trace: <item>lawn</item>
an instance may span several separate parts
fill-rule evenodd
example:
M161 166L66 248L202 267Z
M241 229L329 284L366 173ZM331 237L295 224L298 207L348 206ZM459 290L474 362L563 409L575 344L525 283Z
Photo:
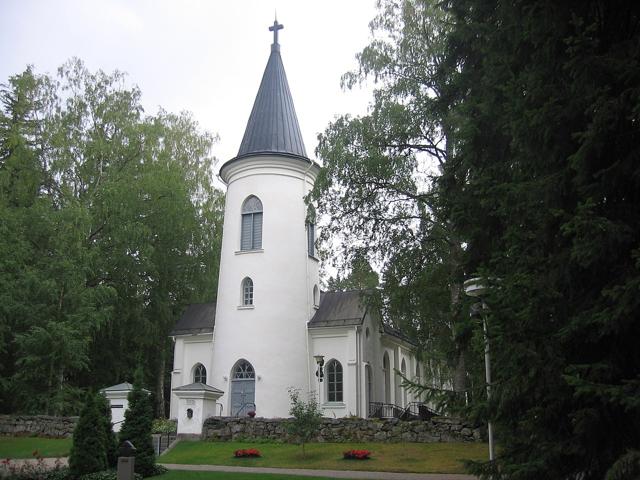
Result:
M206 472L184 471L170 471L160 477L154 477L158 480L224 480L228 479L233 480L319 480L334 480L329 477L316 477L293 475L269 474L232 473L228 472Z
M10 437L0 436L0 458L4 459L7 458L15 459L22 458L33 458L33 452L37 451L40 456L45 457L63 457L68 456L72 445L72 438L57 439L34 437Z
M182 441L170 451L160 457L158 461L162 463L227 465L238 466L346 470L434 473L465 473L462 460L485 460L489 454L487 444L477 443L402 443L394 444L372 443L313 443L306 446L307 455L303 458L301 447L296 445L273 443L227 442L190 442ZM372 451L371 460L343 460L342 452L350 449L364 449ZM234 458L233 453L236 449L257 448L262 454L262 458Z

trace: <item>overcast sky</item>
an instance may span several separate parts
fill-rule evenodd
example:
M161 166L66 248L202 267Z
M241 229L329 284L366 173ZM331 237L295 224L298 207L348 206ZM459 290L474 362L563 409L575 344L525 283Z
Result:
M340 88L340 75L356 67L355 56L369 41L368 24L375 14L375 0L208 0L0 0L0 84L32 63L39 73L54 73L57 67L73 56L83 60L89 69L110 72L116 69L127 72L130 83L141 87L143 104L147 113L155 113L159 105L171 112L190 111L204 129L220 135L220 141L214 148L214 155L223 162L236 156L270 50L273 36L268 30L274 19L274 11L285 28L279 34L282 56L308 155L315 159L316 137L336 115L344 113L364 113L370 96L365 90L342 92Z

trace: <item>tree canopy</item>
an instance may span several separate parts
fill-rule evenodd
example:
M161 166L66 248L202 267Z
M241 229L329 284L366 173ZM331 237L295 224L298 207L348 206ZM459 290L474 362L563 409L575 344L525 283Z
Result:
M554 478L600 479L619 457L640 445L640 351L635 344L640 335L640 142L638 125L640 110L640 6L633 2L557 1L484 2L476 0L383 0L373 25L374 41L359 55L359 71L346 75L347 86L369 77L378 83L369 115L360 118L342 117L331 124L321 138L318 152L326 167L314 192L320 214L329 214L327 234L342 233L348 239L345 258L364 248L381 263L389 317L414 327L426 357L450 366L449 383L465 390L474 413L494 421L501 450L493 465L476 465L475 472L517 479ZM486 299L494 375L492 401L488 404L483 393L480 326L465 314L470 302L462 296L461 281L479 274L490 287ZM468 383L456 382L456 374L464 374Z
M172 114L161 110L157 115L145 115L140 102L141 92L135 87L127 87L123 73L91 72L77 59L62 66L55 75L38 75L32 68L12 77L0 89L0 255L3 267L0 271L0 409L5 412L77 413L86 387L100 388L132 378L136 364L143 364L147 380L155 379L159 415L163 410L163 383L172 352L168 334L185 303L212 299L215 294L222 223L223 195L213 187L211 146L216 137L202 132L189 114Z

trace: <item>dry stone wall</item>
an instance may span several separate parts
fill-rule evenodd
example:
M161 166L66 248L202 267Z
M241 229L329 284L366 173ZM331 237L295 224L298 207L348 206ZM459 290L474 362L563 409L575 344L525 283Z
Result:
M62 437L71 437L78 419L78 417L64 417L40 415L35 415L31 416L25 415L0 415L0 435L30 435L61 438Z
M435 417L428 421L401 421L397 419L364 419L356 418L324 419L315 441L322 442L385 442L389 443L406 442L432 443L439 442L477 442L481 440L481 430L457 418ZM243 418L229 417L211 417L206 420L203 427L203 439L218 441L268 440L285 441L290 440L287 428L288 419Z

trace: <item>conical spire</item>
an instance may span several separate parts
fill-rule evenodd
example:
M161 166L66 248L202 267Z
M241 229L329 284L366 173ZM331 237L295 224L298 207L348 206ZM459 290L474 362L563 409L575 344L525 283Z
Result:
M238 157L261 153L279 153L307 157L295 110L280 53L280 46L278 42L278 31L284 27L276 21L269 29L274 32L274 42L271 46L271 52L247 125L243 139L238 153Z

